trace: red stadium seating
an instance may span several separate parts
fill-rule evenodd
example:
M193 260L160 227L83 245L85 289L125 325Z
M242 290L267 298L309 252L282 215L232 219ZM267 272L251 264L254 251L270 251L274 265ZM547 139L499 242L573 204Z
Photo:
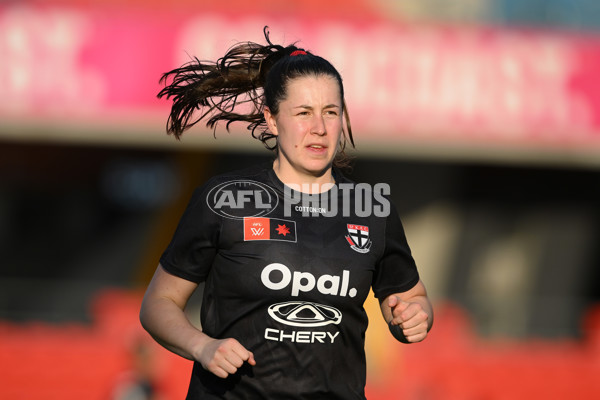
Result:
M600 307L590 311L583 322L584 338L579 341L568 339L557 340L485 341L476 336L465 313L455 306L438 305L435 326L426 342L414 345L393 345L387 352L387 357L393 357L395 367L384 369L383 375L368 380L367 393L369 400L416 399L460 400L579 399L600 399ZM42 323L18 323L0 322L0 372L2 379L0 399L85 399L93 400L118 399L117 393L140 379L151 380L161 399L184 399L191 366L190 362L171 354L154 343L140 327L137 318L142 294L114 290L100 293L92 305L93 322L89 327L81 324L53 325Z

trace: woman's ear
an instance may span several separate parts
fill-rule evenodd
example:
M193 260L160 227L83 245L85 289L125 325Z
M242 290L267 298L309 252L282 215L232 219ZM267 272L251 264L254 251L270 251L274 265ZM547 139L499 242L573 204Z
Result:
M273 115L268 107L264 107L264 117L268 128L271 133L276 136L278 135L277 126L275 115Z

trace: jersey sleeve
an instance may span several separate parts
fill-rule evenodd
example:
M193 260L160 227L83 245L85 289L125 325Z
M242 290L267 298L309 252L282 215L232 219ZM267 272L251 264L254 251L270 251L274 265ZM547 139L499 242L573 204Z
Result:
M375 295L378 299L382 299L394 293L401 293L410 289L418 283L419 279L418 271L410 250L401 221L394 206L391 203L390 214L386 219L385 230L385 248L381 257L376 266L372 288Z
M160 258L160 263L167 272L187 280L198 283L205 281L217 252L217 248L221 225L221 218L209 208L206 199L211 186L207 184L195 190L189 203L168 246Z

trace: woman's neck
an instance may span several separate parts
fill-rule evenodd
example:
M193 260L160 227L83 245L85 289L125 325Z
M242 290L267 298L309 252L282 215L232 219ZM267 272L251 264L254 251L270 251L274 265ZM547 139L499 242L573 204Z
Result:
M291 166L287 168L283 166L277 158L273 164L273 169L278 178L286 185L291 187L296 190L307 193L318 193L327 191L336 183L332 173L332 168L330 167L318 174L304 173L293 168Z

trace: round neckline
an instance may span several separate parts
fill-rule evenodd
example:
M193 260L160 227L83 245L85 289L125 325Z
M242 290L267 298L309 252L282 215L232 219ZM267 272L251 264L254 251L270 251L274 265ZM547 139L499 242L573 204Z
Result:
M271 166L268 170L268 174L270 179L276 188L280 190L282 193L286 193L286 186L290 192L295 193L299 193L303 195L322 195L328 193L332 191L333 187L337 186L339 182L338 175L338 171L334 168L332 168L332 175L334 182L331 187L327 190L322 192L312 193L307 192L299 191L284 183L278 176L274 170Z

